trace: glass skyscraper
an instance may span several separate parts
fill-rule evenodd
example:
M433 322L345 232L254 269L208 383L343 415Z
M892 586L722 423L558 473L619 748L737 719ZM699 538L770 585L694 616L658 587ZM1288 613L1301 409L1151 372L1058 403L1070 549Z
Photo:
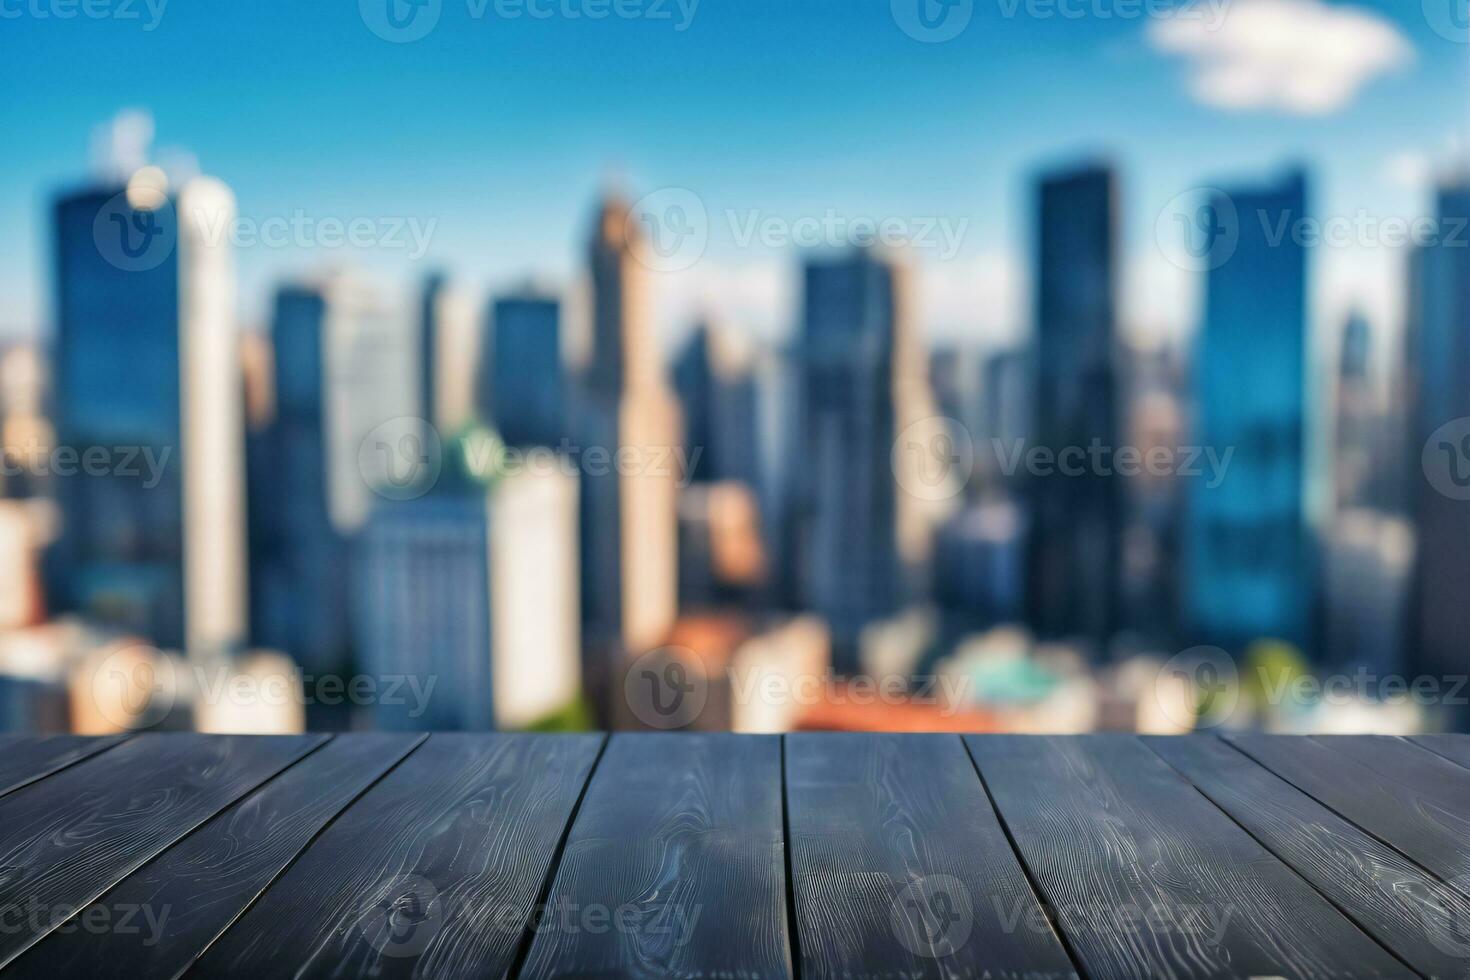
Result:
M198 177L173 194L160 170L144 167L126 185L89 187L62 197L55 203L55 412L58 446L96 464L71 468L55 480L63 528L50 560L51 590L57 605L171 648L204 655L230 651L244 640L245 623L242 414L238 338L235 332L233 267L227 237L210 232L228 226L234 215L234 198L223 183Z
M514 295L498 298L492 306L492 340L482 348L489 356L482 360L481 376L483 416L492 423L502 440L509 446L558 446L567 435L563 416L565 395L561 351L560 304L556 299L527 289Z
M1038 189L1035 292L1034 425L1035 444L1062 458L1074 459L1095 447L1117 449L1118 413L1116 377L1117 199L1115 174L1101 165L1044 176ZM1082 472L1065 472L1061 466L1027 477L1027 489L1032 508L1027 587L1030 622L1042 638L1086 640L1102 656L1117 625L1120 538L1122 527L1122 487L1119 477L1085 464Z
M1272 185L1215 195L1206 206L1211 219L1192 231L1208 236L1199 244L1208 261L1203 326L1194 357L1196 377L1196 442L1220 455L1233 452L1219 486L1210 487L1205 477L1190 477L1184 545L1184 565L1187 625L1194 640L1236 650L1256 639L1273 637L1312 651L1315 612L1310 540L1304 512L1305 361L1307 345L1307 252L1301 236L1291 233L1307 216L1307 179L1296 171Z

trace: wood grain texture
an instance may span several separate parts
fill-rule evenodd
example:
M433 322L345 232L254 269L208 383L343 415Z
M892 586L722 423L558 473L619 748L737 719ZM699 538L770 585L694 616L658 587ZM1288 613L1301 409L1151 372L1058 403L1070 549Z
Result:
M1430 734L1410 737L1411 741L1465 768L1470 768L1470 735L1458 734Z
M127 736L122 735L98 737L66 735L0 735L0 797L121 743Z
M1470 900L1237 750L1213 736L1147 738L1145 742L1210 799L1381 943L1426 977L1462 978L1470 972L1470 942L1456 938L1456 924L1470 922Z
M601 748L602 736L435 734L339 816L286 872L197 961L190 975L278 977L502 977L510 969L568 820Z
M365 735L336 739L307 756L215 817L80 911L68 925L44 938L12 964L5 977L51 978L58 975L124 979L178 977L208 947L333 818L423 739L413 735Z
M324 741L319 735L270 737L144 734L0 799L0 909L8 917L0 936L0 965L9 962L78 909L87 905L113 885L217 813Z
M787 797L792 871L803 978L961 978L981 976L1059 978L1076 976L1074 967L1030 887L958 735L795 734L785 738Z
M780 738L718 734L618 734L612 738L573 827L521 976L525 978L594 977L764 980L790 976L782 832Z
M1134 736L1026 737L1022 735L966 738L1002 817L1084 971L1090 978L1291 978L1400 977L1413 975L1221 812Z
M1464 893L1470 893L1470 771L1420 746L1399 738L1380 736L1333 736L1293 738L1231 734L1227 739L1256 760L1348 820L1388 844Z

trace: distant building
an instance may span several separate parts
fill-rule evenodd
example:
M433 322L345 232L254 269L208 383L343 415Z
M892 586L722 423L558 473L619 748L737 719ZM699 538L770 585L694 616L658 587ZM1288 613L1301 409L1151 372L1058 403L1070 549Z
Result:
M63 530L51 557L51 593L60 609L82 612L96 621L144 635L158 644L200 655L237 648L246 630L241 377L234 314L234 270L227 238L208 233L233 221L234 195L217 179L195 178L173 193L161 171L147 166L133 175L126 186L94 186L63 196L54 204L56 317L54 378L57 443L82 459L105 460L55 479Z
M1316 593L1304 504L1305 359L1307 327L1306 248L1289 234L1275 241L1270 231L1308 215L1306 177L1296 172L1270 187L1235 191L1210 203L1218 214L1237 214L1238 235L1220 234L1211 241L1202 330L1195 355L1196 442L1217 453L1234 452L1220 484L1212 487L1204 477L1190 477L1184 549L1187 627L1194 642L1215 644L1236 651L1257 638L1271 637L1312 651Z
M581 518L581 596L585 639L591 651L588 679L596 692L605 687L617 649L638 652L663 643L677 616L677 490L679 478L672 450L683 443L678 405L665 381L647 306L645 270L633 252L642 245L626 204L611 198L600 206L588 251L592 288L592 356L578 388L575 441L582 455Z
M1005 462L1016 447L1024 445L1031 433L1032 399L1031 375L1026 354L1017 350L1002 350L989 355L984 364L982 424L976 438L976 482L982 488L1015 490L1022 484L1025 474L1021 472L1006 472Z
M252 438L251 475L252 611L255 645L286 651L309 673L346 673L352 666L349 596L350 542L380 497L376 490L397 487L396 497L417 493L411 482L433 476L426 465L430 434L415 423L417 369L410 331L386 313L369 292L345 278L286 286L277 293L273 317L276 416L267 428Z
M1025 510L1018 504L1001 498L975 503L940 527L935 540L934 598L941 612L943 641L950 642L965 634L981 632L1000 624L1021 622L1025 617L1026 551L1027 531Z
M1371 336L1369 324L1360 313L1353 313L1343 327L1336 392L1333 471L1336 508L1342 509L1368 505L1373 492L1375 471L1380 464L1376 457L1382 446L1379 440L1382 421L1370 372Z
M760 478L757 383L747 359L735 348L733 338L724 330L710 323L698 324L676 360L673 371L674 383L683 411L686 458L692 467L691 482L737 481L756 488Z
M1377 677L1404 674L1404 629L1415 548L1412 527L1407 521L1365 509L1347 509L1336 514L1330 528L1323 563L1323 577L1327 611L1323 661L1345 671L1364 668Z
M927 382L927 363L908 310L903 272L890 258L873 250L859 249L838 258L813 260L806 265L800 351L801 393L800 449L805 461L796 474L797 572L801 601L831 624L834 659L840 670L855 668L859 635L867 624L893 615L921 591L929 553L932 507L914 492L930 473L919 468L948 467L950 461L925 458L930 448L925 439L894 449L906 429L935 415Z
M434 489L419 499L383 502L374 512L359 541L355 565L358 590L355 615L366 667L377 677L412 676L424 697L404 697L401 703L375 702L371 711L378 727L391 730L486 730L530 725L564 708L576 698L580 682L576 597L575 481L562 472L520 473L490 484L473 472L460 447L489 435L482 430L468 433L448 455L444 472Z
M1415 395L1409 453L1404 465L1411 470L1411 513L1417 541L1408 645L1410 671L1440 676L1465 670L1465 639L1470 633L1470 538L1470 503L1447 495L1425 479L1423 451L1427 446L1430 460L1443 468L1446 479L1463 483L1470 461L1454 439L1429 447L1428 442L1439 427L1470 416L1470 249L1450 237L1447 230L1470 219L1470 178L1442 185L1438 195L1439 226L1447 231L1445 239L1418 252L1410 308L1410 393ZM1462 708L1459 724L1464 726L1466 712Z
M470 423L476 417L475 378L479 346L472 308L462 295L452 288L447 277L440 272L427 277L420 295L418 312L419 416L434 426L441 435L447 435Z
M1116 177L1110 168L1097 166L1046 176L1037 187L1038 233L1035 257L1034 444L1057 455L1087 453L1094 447L1117 449L1119 410L1114 369L1118 262ZM1042 474L1027 474L1024 486L1032 508L1028 592L1029 620L1041 639L1081 639L1102 656L1118 624L1118 595L1123 484L1117 476L1083 464L1083 472L1065 472L1061 464Z
M566 396L561 348L561 316L559 300L529 290L496 299L492 308L492 340L482 348L481 393L482 416L492 424L506 444L513 447L558 446L568 435L565 419Z

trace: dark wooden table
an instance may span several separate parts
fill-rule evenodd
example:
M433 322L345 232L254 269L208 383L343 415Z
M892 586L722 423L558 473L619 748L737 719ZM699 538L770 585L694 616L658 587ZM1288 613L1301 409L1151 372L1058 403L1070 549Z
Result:
M13 737L0 738L0 964L6 977L403 977L891 978L1470 977L1470 737L1041 737L922 735L389 735L263 737L144 734L129 738Z

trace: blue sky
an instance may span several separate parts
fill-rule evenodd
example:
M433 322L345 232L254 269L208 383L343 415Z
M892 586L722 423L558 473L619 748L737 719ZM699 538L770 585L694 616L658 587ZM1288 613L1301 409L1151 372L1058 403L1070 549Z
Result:
M1063 0L1065 17L1047 0L974 0L971 21L953 40L928 44L904 33L894 12L905 0L700 0L691 17L669 0L666 17L506 17L474 0L445 0L435 29L412 43L388 43L369 29L356 0L152 0L91 0L106 17L57 17L59 0L0 0L0 131L7 135L0 164L0 332L43 331L49 314L47 201L55 191L86 176L91 129L128 106L152 113L159 147L185 147L236 192L241 214L434 219L428 254L416 263L395 249L241 248L241 320L257 325L275 280L328 264L358 264L392 290L442 264L478 294L534 272L565 284L577 273L592 200L612 175L636 195L674 185L694 191L713 217L708 252L692 269L659 277L661 325L670 332L698 306L720 307L753 332L774 335L790 326L795 249L738 246L721 217L728 210L792 219L834 210L849 216L963 219L967 231L953 260L920 256L920 306L930 334L940 337L1009 337L1024 320L1028 183L1038 168L1100 153L1117 160L1123 174L1129 271L1124 303L1131 325L1173 330L1188 327L1195 280L1164 264L1152 238L1159 210L1183 190L1266 175L1291 159L1310 166L1323 214L1423 215L1426 170L1453 162L1464 130L1470 46L1441 36L1417 0L1235 0L1223 24L1249 23L1248 8L1288 7L1308 40L1323 33L1314 17L1350 12L1349 45L1326 46L1321 64L1273 66L1267 26L1238 28L1222 46L1196 32L1168 44L1161 18L1136 16L1143 0ZM1382 321L1393 320L1397 255L1373 249L1328 255L1318 277L1324 317L1359 299ZM1199 80L1190 69L1258 41L1265 58ZM1403 46L1390 55L1367 24L1382 24ZM1293 72L1326 86L1295 95ZM557 10L585 11L588 0L554 0ZM624 0L645 13L656 0Z

